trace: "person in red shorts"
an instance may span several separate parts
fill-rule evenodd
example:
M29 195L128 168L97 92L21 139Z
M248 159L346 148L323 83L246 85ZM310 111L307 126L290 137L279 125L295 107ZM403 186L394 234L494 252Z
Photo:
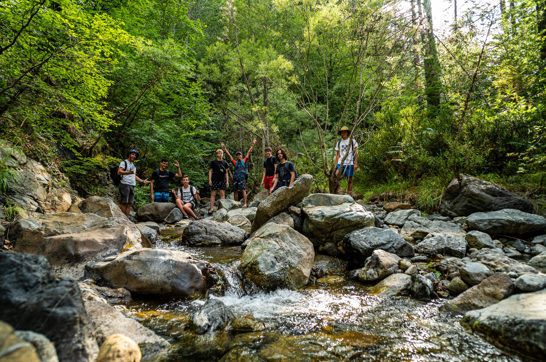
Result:
M273 181L277 166L279 162L276 157L272 156L272 149L268 146L265 150L265 156L266 158L263 165L264 167L262 179L260 186L264 186L270 195L273 188Z

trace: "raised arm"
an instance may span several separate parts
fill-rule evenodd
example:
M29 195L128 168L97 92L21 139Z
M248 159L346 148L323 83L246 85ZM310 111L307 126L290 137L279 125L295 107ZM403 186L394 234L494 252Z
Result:
M245 157L246 160L249 156L253 148L257 141L256 139L253 139L252 145L250 147Z
M232 162L235 160L233 158L225 146L223 142L220 144L225 153L227 154Z
M176 168L177 166L177 172L175 176L175 177L182 178L182 174L179 163L178 161L174 161L174 163L173 163Z

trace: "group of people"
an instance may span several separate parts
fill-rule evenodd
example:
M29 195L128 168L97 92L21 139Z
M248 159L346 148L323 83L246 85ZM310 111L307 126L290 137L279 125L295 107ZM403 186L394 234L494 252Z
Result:
M139 151L131 148L126 159L119 164L118 174L121 178L119 188L121 196L121 210L129 217L130 210L134 200L134 188L137 182L150 185L150 197L153 202L169 202L170 193L174 194L176 206L180 209L185 218L191 217L195 219L199 219L194 210L200 199L199 190L190 184L189 176L182 174L178 161L174 161L174 165L177 169L176 174L168 169L168 158L161 159L160 168L152 172L151 181L139 178L136 174L136 168L134 164L139 155ZM234 159L222 142L221 148L216 150L216 159L210 162L208 176L211 193L209 214L211 215L218 190L220 199L225 198L225 191L229 186L229 179L228 164L224 159L224 150L234 167L233 180L234 200L239 201L239 192L242 193L243 207L247 207L246 183L248 176L248 169L247 162L256 142L255 138L245 156L241 151L237 151ZM297 172L293 164L289 161L285 149L279 148L274 156L271 148L266 147L261 184L270 194L283 186L291 187L297 177ZM349 143L349 131L348 127L342 127L338 133L342 138L336 145L336 171L349 179L347 189L349 193L352 189L354 171L357 169L358 145L354 139ZM181 186L176 189L170 189L170 182L176 177L181 179Z

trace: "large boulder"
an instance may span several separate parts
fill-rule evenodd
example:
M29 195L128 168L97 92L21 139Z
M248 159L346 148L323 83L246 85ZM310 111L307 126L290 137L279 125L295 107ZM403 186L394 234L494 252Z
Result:
M242 244L245 238L245 231L238 227L234 226L227 222L219 222L209 219L203 219L201 220L193 221L184 229L182 241L186 244L192 246L234 245L238 245Z
M106 218L115 217L125 217L125 214L121 210L119 206L111 199L106 197L92 196L79 203L78 208L83 213L92 213Z
M461 258L465 256L467 247L467 243L464 237L452 235L439 234L439 235L428 236L416 246L416 251L420 253L432 256L439 254L447 256L452 256Z
M303 235L286 225L281 225L273 223L268 223L259 229L249 240L240 262L239 268L245 277L260 287L267 290L273 290L277 288L284 288L295 289L306 285L308 281L313 264L315 255L312 243Z
M298 177L291 187L283 187L274 192L259 204L252 226L252 232L257 230L271 218L281 212L287 209L289 206L297 204L308 194L313 182L313 176L305 174Z
M344 237L342 245L347 257L356 265L363 265L365 259L371 256L372 252L377 249L384 250L402 257L410 257L414 256L414 249L412 245L405 241L403 237L391 229L383 229L372 227L368 227L353 231Z
M408 240L420 240L431 234L440 234L465 237L465 231L458 225L451 222L440 220L432 220L416 215L410 215L401 230L401 235Z
M319 246L327 242L340 242L346 234L354 230L369 226L373 226L375 221L373 213L366 211L364 207L354 201L352 197L348 195L320 194L311 194L303 199L303 212L305 216L303 227L303 233L310 237L314 244Z
M127 252L110 261L97 263L87 266L87 269L92 276L114 288L125 288L134 293L152 295L181 296L190 296L203 294L218 281L217 272L211 264L205 261L195 259L188 254L180 251L156 249L140 249Z
M466 313L461 323L482 334L488 339L496 343L500 343L512 349L527 353L538 360L544 360L546 356L546 289L532 293L527 293L514 295L496 304Z
M83 303L81 293L77 283L70 279L57 278L54 274L50 265L44 257L36 255L0 251L0 269L2 273L0 280L0 319L15 326L20 329L33 331L45 335L55 346L60 361L93 361L97 354L98 350Z
M498 273L491 276L482 281L481 283L468 289L449 302L445 308L461 311L467 311L486 307L499 302L512 294L514 287L513 280L505 274Z
M507 256L499 249L481 249L469 255L471 260L482 263L494 272L500 272L507 273L511 272L520 275L527 273L536 273L536 271L533 267L512 259Z
M137 218L141 221L153 221L162 223L169 214L176 206L174 203L167 202L167 203L156 202L152 202L144 205L138 208L137 213Z
M540 233L546 231L546 218L542 216L521 211L514 209L503 209L503 210L487 212L479 212L471 214L466 220L470 228L495 235L513 235L522 236Z
M474 177L461 174L450 182L443 194L440 206L441 213L452 217L461 216L466 216L476 212L494 211L509 208L521 210L525 212L533 212L533 206L529 201L494 184Z

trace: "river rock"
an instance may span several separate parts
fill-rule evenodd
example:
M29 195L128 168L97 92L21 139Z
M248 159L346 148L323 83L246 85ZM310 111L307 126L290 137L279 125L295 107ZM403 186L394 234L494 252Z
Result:
M533 267L517 261L508 257L500 249L481 249L471 254L470 259L481 263L485 265L494 272L505 272L503 273L513 272L519 275L527 273L536 273L536 271Z
M517 289L523 292L531 292L535 291L540 290L546 287L546 274L524 274L516 279L514 283Z
M384 222L385 223L391 225L403 226L404 224L410 216L415 215L420 216L421 214L422 213L418 210L412 209L402 209L404 210L400 210L392 212L391 212L385 217Z
M292 228L294 228L294 220L288 213L284 212L283 212L279 214L270 219L268 222L290 226Z
M489 234L500 235L512 235L521 236L539 233L546 231L546 218L542 216L521 211L514 209L503 209L503 210L487 212L479 212L471 214L468 218L467 221L470 228L485 232Z
M411 295L415 298L421 300L429 300L433 297L434 293L434 286L433 282L429 279L419 274L412 275Z
M372 227L368 227L357 230L345 235L342 244L349 259L357 265L362 265L366 258L370 257L374 250L381 249L397 255L401 257L410 257L414 255L414 250L412 245L407 242L397 233L390 229L383 229Z
M130 338L122 334L113 334L106 339L101 346L99 352L96 362L140 362L142 355L138 345Z
M150 242L150 243L155 244L157 240L158 236L159 225L157 229L157 230L143 223L136 224L136 226L139 230L140 230L141 234L147 238Z
M358 280L365 282L370 282L379 281L392 274L398 271L398 263L401 259L396 255L380 249L378 249L373 251L372 255L367 259L364 266L358 274Z
M44 257L36 255L10 252L0 252L0 269L2 273L0 280L0 319L23 330L28 330L45 335L56 346L56 350L59 360L93 361L98 351L98 347L92 333L84 307L80 290L77 283L70 279L57 278L54 274L50 265Z
M462 279L466 283L471 286L476 285L488 277L492 275L492 272L486 266L481 263L477 262L467 262L459 271L460 275Z
M478 249L487 248L495 248L495 244L492 239L489 235L483 232L475 230L472 230L466 234L465 238L468 244L468 248L474 248Z
M78 205L79 210L83 213L92 213L106 218L115 217L125 217L125 214L121 210L119 206L111 199L106 197L92 196L80 202Z
M223 328L230 322L235 319L235 315L224 303L217 299L210 299L210 297L199 310L198 312L193 315L192 320L198 334L203 334L212 332Z
M416 246L416 251L430 256L434 256L438 254L457 257L461 258L465 256L466 252L467 244L466 240L461 236L438 234L440 235L428 236Z
M546 252L542 252L541 254L535 256L529 260L528 265L544 273L546 273Z
M58 357L56 352L55 347L51 341L47 337L42 334L29 331L15 331L15 335L16 335L23 340L31 344L34 348L39 357L40 362L58 362Z
M173 208L165 218L164 221L167 224L173 224L184 219L184 216L180 209L176 208Z
M455 277L448 283L446 287L452 295L458 295L463 292L467 290L469 287L459 276Z
M123 288L110 288L93 284L90 280L86 280L86 281L78 283L82 294L83 301L89 300L98 301L107 304L127 304L131 302L132 298L130 293L127 289Z
M235 216L240 216L245 217L252 222L254 219L257 211L257 207L248 207L244 208L239 208L233 209L228 211L226 215L227 219L228 219Z
M160 223L164 222L165 219L169 214L176 206L174 203L166 202L167 203L159 202L153 202L144 205L140 207L137 211L137 217L139 221L154 221Z
M231 217L226 221L229 223L234 226L239 228L248 233L250 233L252 223L246 217L237 215L232 217Z
M394 212L394 211L411 209L412 205L408 203L396 202L387 202L383 207L384 210L390 213L390 212Z
M340 242L346 234L354 230L369 226L373 226L375 220L374 216L371 212L367 211L360 205L354 202L351 196L347 195L319 194L312 194L303 199L303 210L305 217L303 228L303 233L309 236L314 243L318 246L327 242Z
M220 209L216 211L215 211L213 215L213 220L218 222L222 222L227 220L228 216L227 217L228 211L227 209Z
M315 255L312 243L303 235L288 226L272 223L268 223L262 227L250 238L241 258L239 268L245 277L266 290L272 290L278 288L284 288L295 289L306 285L313 265Z
M546 289L532 293L526 293L514 295L498 303L485 308L466 313L461 323L466 326L486 336L489 340L503 344L511 349L515 349L527 353L535 358L544 360L546 353Z
M168 342L154 333L153 331L145 327L133 319L125 316L115 308L101 301L89 300L84 300L85 307L88 317L91 322L96 339L98 344L102 346L111 335L116 334L122 334L130 338L137 343L145 359L150 360L154 360L161 356L170 346Z
M459 311L466 311L483 308L496 303L505 298L511 295L514 289L514 285L511 278L504 274L494 274L484 280L479 284L470 288L459 295L448 303L447 307Z
M317 278L321 278L325 276L338 275L343 275L347 270L348 263L344 260L334 257L326 255L316 254L312 270L312 274Z
M138 250L131 250L120 255L112 261L95 263L86 267L92 276L115 288L125 288L132 292L140 294L176 296L191 296L203 294L218 281L218 276L216 271L210 263L196 259L186 253L174 250L154 249L142 249Z
M298 179L294 182L292 187L281 188L274 192L259 204L252 227L252 232L256 231L272 217L285 210L290 206L298 204L308 194L313 182L313 176L305 174L298 177Z
M40 362L41 360L37 352L31 343L25 341L17 335L12 327L7 323L0 321L0 360L8 362Z
M436 235L441 234L446 235L463 237L464 239L465 234L464 230L458 225L452 222L448 222L439 220L430 220L417 215L410 215L402 228L400 232L403 237L408 240L420 240L431 234Z
M374 286L367 290L372 294L378 294L388 296L405 295L409 293L412 283L412 276L402 273L396 273L392 274Z
M208 219L203 219L201 220L193 221L189 226L185 228L183 235L183 242L191 246L203 246L226 245L238 245L242 244L245 238L245 231L227 222L219 222Z
M533 212L533 206L529 201L494 184L471 176L461 174L452 180L446 188L442 197L440 208L441 213L452 217L469 215L475 212L495 211L507 208L518 209L527 212Z
M241 208L241 202L230 199L219 199L218 202L218 209L224 209L227 211L229 211L236 208Z

